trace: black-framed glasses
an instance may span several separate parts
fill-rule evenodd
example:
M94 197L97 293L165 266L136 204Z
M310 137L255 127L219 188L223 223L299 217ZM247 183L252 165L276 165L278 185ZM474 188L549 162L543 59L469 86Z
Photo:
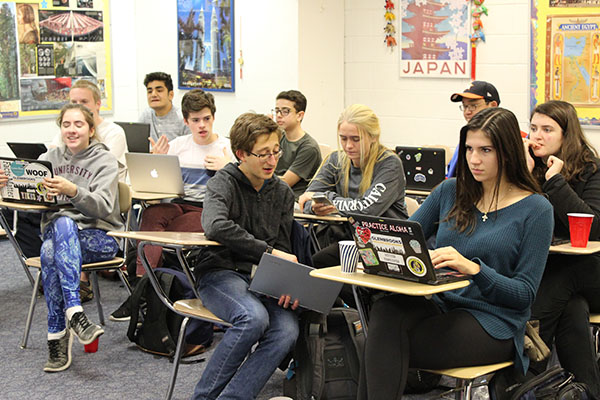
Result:
M284 117L288 116L290 114L291 110L291 109L287 107L282 107L284 108L275 108L271 110L274 116L275 115L280 114Z
M277 160L281 157L283 153L283 149L278 150L271 153L257 154L250 152L248 152L249 154L254 156L258 158L258 159L262 161L266 161L268 158L272 156Z
M473 112L477 110L479 108L485 105L487 103L478 103L480 104L463 105L459 105L459 107L460 111L464 111L463 112L467 110Z

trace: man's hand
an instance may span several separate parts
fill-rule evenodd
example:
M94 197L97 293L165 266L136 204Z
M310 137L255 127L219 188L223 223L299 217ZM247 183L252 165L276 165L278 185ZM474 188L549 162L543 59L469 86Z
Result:
M157 140L159 141L154 141L154 139L150 137L147 139L150 141L151 145L151 153L154 154L167 154L170 146L167 137L163 135Z
M216 171L221 169L227 164L232 161L227 152L227 148L223 148L223 156L207 155L205 158L205 168L211 170Z
M281 258L288 260L288 261L297 262L297 257L293 254L288 253L277 249L273 249L272 254Z
M281 295L278 301L278 305L283 307L284 308L290 308L291 310L295 310L298 308L299 304L299 299L295 299L292 304L291 301L291 296L287 295Z

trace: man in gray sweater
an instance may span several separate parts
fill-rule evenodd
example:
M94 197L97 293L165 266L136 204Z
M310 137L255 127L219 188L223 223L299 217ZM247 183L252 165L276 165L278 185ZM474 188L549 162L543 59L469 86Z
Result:
M289 186L273 174L282 152L280 146L281 131L275 122L263 115L247 113L237 118L230 132L230 139L232 150L239 162L227 164L207 182L202 222L207 238L220 242L222 246L205 248L195 269L200 297L204 305L217 316L232 324L215 350L192 396L194 400L222 398L254 399L283 359L294 346L299 330L296 314L292 311L298 307L298 301L291 302L289 296L281 296L278 300L254 294L248 290L251 279L252 266L258 263L264 251L295 262L296 258L291 252L291 232L293 220L294 195Z

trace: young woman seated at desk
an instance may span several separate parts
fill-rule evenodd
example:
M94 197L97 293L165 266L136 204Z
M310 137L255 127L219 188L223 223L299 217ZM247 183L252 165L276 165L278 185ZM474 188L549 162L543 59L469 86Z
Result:
M101 327L89 321L81 306L79 290L79 280L82 264L109 260L114 257L119 247L115 239L108 236L105 232L124 228L119 215L118 194L118 160L110 153L105 145L96 141L94 137L95 129L93 115L85 106L77 104L67 104L61 109L57 122L60 127L63 145L52 149L41 155L39 159L51 161L54 171L54 177L45 179L44 184L50 195L57 197L59 204L70 204L74 207L63 208L45 213L42 217L41 230L43 234L41 253L42 282L48 310L48 342L49 356L43 370L47 372L57 372L67 369L71 363L71 350L74 334L82 344L90 344L105 332ZM0 185L6 185L6 177L2 171L0 178Z
M435 234L438 247L432 254L432 261L437 268L448 267L471 276L471 283L468 287L435 295L430 299L397 295L384 296L375 302L370 313L369 330L359 387L359 400L398 399L402 397L409 367L435 369L481 365L513 360L518 370L525 371L529 364L523 350L525 326L545 264L552 235L552 206L540 193L539 186L527 169L523 145L516 116L504 109L492 108L480 112L461 130L457 179L448 179L435 189L411 218L421 223L426 237Z
M401 161L394 152L388 149L379 142L381 132L378 118L371 109L364 105L356 104L350 106L342 112L338 120L338 136L342 150L334 151L328 156L305 192L299 199L300 209L307 213L313 213L317 215L326 215L338 212L343 216L352 213L406 219L408 216L404 199L405 185L405 178ZM317 267L323 267L339 265L339 257L338 240L351 239L351 233L346 231L345 227L334 226L329 228L337 231L331 234L333 243L314 255L313 264ZM311 201L315 192L323 192L334 205L328 205Z

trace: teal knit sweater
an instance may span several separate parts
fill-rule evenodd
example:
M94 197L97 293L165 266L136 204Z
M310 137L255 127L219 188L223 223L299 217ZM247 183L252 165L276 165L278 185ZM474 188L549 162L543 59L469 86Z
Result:
M515 347L515 366L525 374L529 364L523 348L525 325L530 316L530 308L533 303L544 269L552 236L553 226L553 207L542 195L531 195L509 206L488 214L487 222L481 221L482 213L473 207L476 218L476 228L471 234L461 233L453 228L453 221L443 222L455 202L456 192L456 179L449 179L437 187L410 219L420 222L426 237L436 234L436 247L452 246L466 258L481 265L480 273L472 276L470 285L465 288L434 296L434 300L446 311L454 309L463 309L471 313L491 336L498 339L513 339Z

